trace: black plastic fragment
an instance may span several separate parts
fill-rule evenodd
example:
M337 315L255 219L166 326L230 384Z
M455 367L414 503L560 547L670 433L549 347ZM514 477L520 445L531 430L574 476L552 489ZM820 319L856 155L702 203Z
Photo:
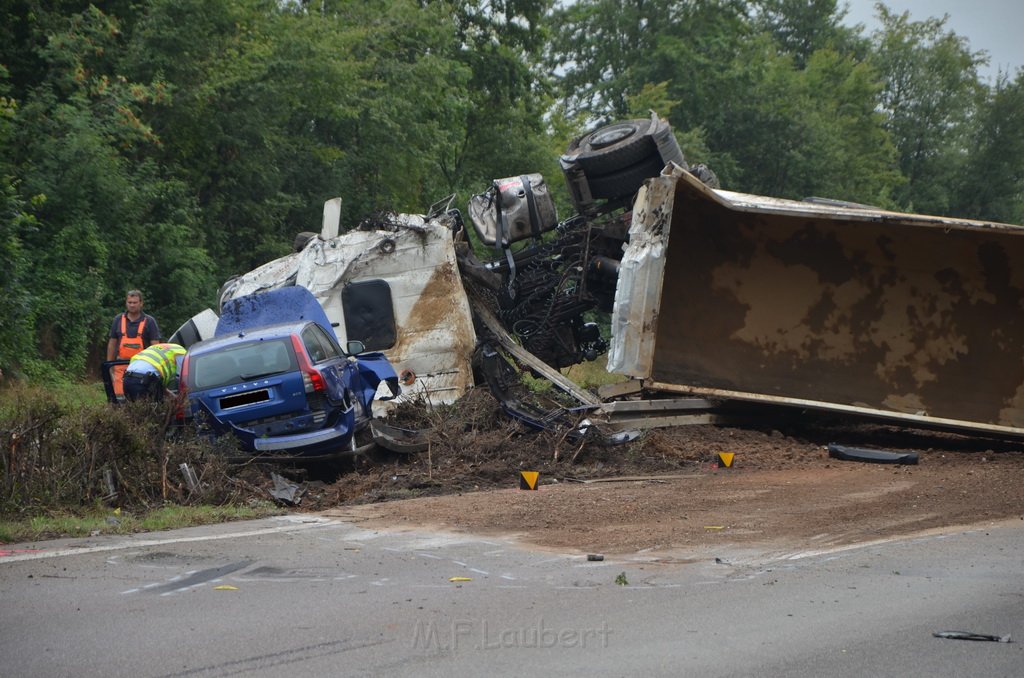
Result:
M830 442L827 447L830 457L842 460L884 464L918 465L918 455L914 453L900 453L845 446Z
M959 631L940 631L938 632L933 632L933 636L939 638L978 641L985 641L1005 643L1009 643L1013 642L1010 635L1001 636Z

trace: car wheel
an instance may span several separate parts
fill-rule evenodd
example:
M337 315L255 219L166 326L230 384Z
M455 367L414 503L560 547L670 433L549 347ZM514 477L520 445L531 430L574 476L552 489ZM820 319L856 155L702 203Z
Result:
M646 179L659 176L665 164L657 155L634 165L613 173L589 179L590 192L595 199L612 199L630 196L637 191Z
M293 243L293 248L295 252L301 252L312 239L318 236L318 234L314 232L300 232L296 237Z
M651 135L658 123L649 119L637 119L616 123L602 127L582 137L568 148L567 156L573 156L576 163L589 175L602 175L631 166L657 151L657 146Z

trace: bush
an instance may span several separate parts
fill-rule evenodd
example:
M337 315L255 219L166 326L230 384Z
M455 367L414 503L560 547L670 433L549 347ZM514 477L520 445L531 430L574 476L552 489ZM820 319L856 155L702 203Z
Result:
M0 391L0 515L13 516L94 505L98 502L127 509L146 510L165 504L222 503L232 501L233 491L220 445L233 444L233 439L212 443L198 436L191 428L175 426L173 403L137 402L115 407L105 404L77 404L69 407L54 390L33 386L19 385ZM192 488L179 467L187 463L200 482Z

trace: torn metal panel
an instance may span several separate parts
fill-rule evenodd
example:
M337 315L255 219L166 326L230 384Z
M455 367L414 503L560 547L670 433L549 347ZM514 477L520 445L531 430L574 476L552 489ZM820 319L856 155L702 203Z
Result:
M350 312L393 315L395 331L394 344L380 348L400 374L407 373L411 377L397 401L421 397L435 403L452 403L474 384L470 362L476 339L468 302L457 267L451 229L441 221L426 221L418 215L393 215L386 230L355 230L330 239L314 238L301 251L270 263L234 280L226 286L221 302L242 294L284 285L283 281L309 289L321 304L343 345L350 337L347 331L343 293L346 286L367 281L384 281L390 294L391 308L373 307Z
M674 180L659 179L647 183L638 193L629 230L629 245L623 255L620 263L611 323L611 344L607 358L608 372L626 374L638 379L649 378L664 277L665 259L674 200Z
M664 268L663 289L657 304L650 305L643 288L616 291L616 314L653 320L654 350L635 351L635 361L615 363L614 371L652 379L647 385L674 391L806 406L974 430L1024 435L1024 227L785 200L711 190L683 172L654 179L638 201L635 220L667 208L666 191L672 189L670 240L660 225L661 238L667 241L664 263L652 262L643 242L629 245L627 256L636 258L638 270ZM643 338L643 325L621 322L613 336L613 352ZM620 278L620 285L637 284Z

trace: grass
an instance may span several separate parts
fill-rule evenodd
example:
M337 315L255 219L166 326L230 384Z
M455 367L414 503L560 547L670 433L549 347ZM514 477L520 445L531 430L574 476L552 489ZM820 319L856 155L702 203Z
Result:
M53 510L46 514L17 519L0 519L0 543L30 542L58 538L94 536L104 534L126 534L174 529L193 526L259 518L283 514L283 510L268 501L257 505L235 506L190 506L168 505L137 515L101 506L97 506L75 510Z
M596 361L580 363L565 369L563 375L584 389L597 388L604 385L622 382L628 380L626 376L607 372L607 356L601 356ZM547 394L554 388L553 384L543 377L533 377L527 372L522 372L522 380L529 390L536 394Z
M79 407L89 405L101 405L106 403L106 396L102 382L95 382L74 383L66 382L56 382L50 386L57 400L67 405Z
M224 463L219 446L187 429L179 432L168 428L170 406L131 402L114 408L107 403L101 383L57 382L43 386L26 383L5 384L0 394L0 543L163 530L228 521L257 518L283 512L272 503L253 498L252 493L232 481L236 473ZM189 492L176 469L185 462L200 475L202 491Z
M571 366L565 373L567 377L584 388L595 388L603 385L622 382L628 380L626 376L607 372L607 356L603 355L593 362L586 362Z

